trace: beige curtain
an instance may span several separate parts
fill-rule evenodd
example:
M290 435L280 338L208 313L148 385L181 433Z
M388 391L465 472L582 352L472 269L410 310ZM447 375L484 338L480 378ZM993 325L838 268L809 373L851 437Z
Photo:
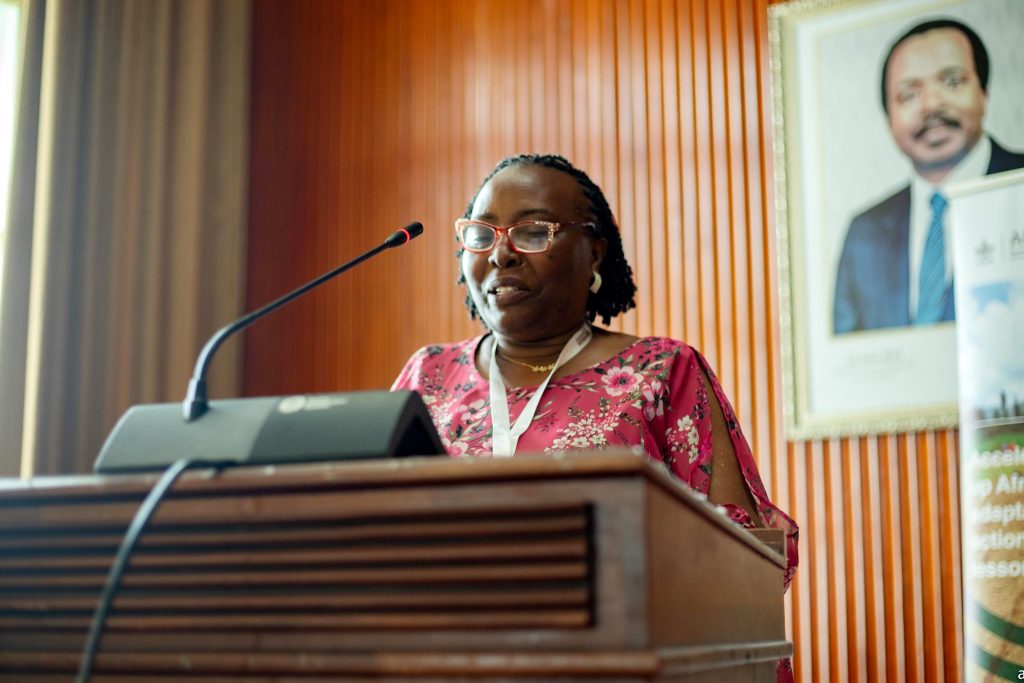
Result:
M182 399L195 356L208 336L243 311L247 214L250 0L26 0L23 8L24 50L8 240L0 305L0 475L28 476L88 471L107 433L129 404ZM225 345L211 368L211 397L235 395L240 385L240 347L238 340Z

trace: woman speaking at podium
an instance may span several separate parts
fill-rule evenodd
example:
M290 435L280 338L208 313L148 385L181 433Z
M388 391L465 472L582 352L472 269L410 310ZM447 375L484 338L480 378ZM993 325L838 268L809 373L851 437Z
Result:
M640 338L594 326L634 307L636 289L613 214L600 188L586 174L558 155L521 155L502 160L481 185L455 229L460 246L461 282L467 287L466 305L472 318L480 318L487 332L456 344L426 346L411 356L392 388L417 391L422 396L450 456L511 456L516 453L640 446L686 484L725 508L731 518L742 526L773 526L787 533L787 586L797 563L797 524L768 498L750 450L727 398L705 359L686 343L662 337Z

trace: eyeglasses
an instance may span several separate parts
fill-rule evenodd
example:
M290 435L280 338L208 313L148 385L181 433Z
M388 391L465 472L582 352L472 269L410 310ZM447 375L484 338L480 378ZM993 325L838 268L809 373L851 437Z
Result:
M550 246L556 232L564 228L577 226L595 229L595 224L590 222L565 222L561 223L537 220L524 221L504 227L495 226L481 221L462 218L455 221L455 228L459 241L465 250L475 253L486 253L491 251L497 243L499 234L505 233L509 244L514 251L521 253L544 253Z

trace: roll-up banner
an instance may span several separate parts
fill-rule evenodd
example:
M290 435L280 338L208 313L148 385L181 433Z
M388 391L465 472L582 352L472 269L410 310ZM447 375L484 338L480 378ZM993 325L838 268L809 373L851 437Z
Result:
M950 223L952 234L957 327L960 433L960 477L965 681L1024 680L1024 171L1014 171L960 184L949 189Z

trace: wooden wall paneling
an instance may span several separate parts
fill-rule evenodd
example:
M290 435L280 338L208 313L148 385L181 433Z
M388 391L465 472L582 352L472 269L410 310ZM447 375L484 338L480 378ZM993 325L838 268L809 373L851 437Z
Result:
M679 292L681 311L680 338L696 343L699 338L701 313L700 300L700 267L699 232L695 228L700 218L698 196L700 185L697 160L698 131L696 126L698 101L702 96L696 89L697 43L692 2L678 4L675 9L678 44L676 49L678 89L678 107L680 123L679 144L680 183L679 192L682 211L680 218L680 235L676 238L680 243L681 288Z
M399 79L401 96L393 99L396 130L391 131L398 163L386 171L395 190L393 201L397 207L408 207L398 215L399 225L416 219L427 224L426 209L431 206L436 213L452 214L454 209L450 202L451 175L456 167L454 136L456 115L462 108L460 101L453 101L455 71L451 66L463 61L454 59L453 53L459 49L452 34L451 13L436 3L417 3L407 12L400 12L402 28L395 41L395 52L403 57L395 77ZM448 296L426 299L413 295L418 292L429 293L452 284L456 268L450 223L456 216L451 214L449 220L430 225L430 232L436 234L437 254L425 259L416 252L430 253L430 244L411 243L396 263L396 282L401 283L396 308L400 333L387 341L388 357L380 361L387 366L399 341L413 337L412 330L426 327L431 319L446 320L452 317L454 308L459 302ZM402 169L424 162L427 158L437 161L437 173L419 183L411 183ZM448 264L451 275L448 282L436 282L441 277L429 267L436 261ZM427 40L436 41L436 49L425 49ZM401 365L393 368L389 379L395 379ZM418 134L420 125L427 133ZM421 339L418 347L429 340Z
M734 65L735 38L730 33L728 19L730 3L720 2L709 5L707 12L709 20L709 35L715 38L708 43L711 50L710 66L711 100L713 114L711 121L714 147L711 159L713 186L712 191L713 207L711 228L714 234L714 296L711 300L714 322L711 328L717 355L717 372L724 377L723 384L730 397L738 396L737 374L734 337L737 308L735 289L737 274L735 268L735 236L745 228L737 223L733 207L733 185L735 168L734 159L737 149L736 130L737 96L736 92L738 80Z
M934 592L937 626L934 640L941 656L935 658L939 673L937 679L955 681L962 678L956 668L961 623L960 619L959 580L960 551L959 544L959 517L955 506L948 505L950 498L958 503L958 493L955 482L951 488L950 483L955 477L959 463L955 447L954 431L945 430L933 433L934 473L934 501L935 546L933 550L934 572L934 584L929 592ZM957 573L955 582L952 574L955 566Z
M449 263L453 262L451 255L455 253L456 245L450 221L462 214L479 178L472 178L480 165L478 160L484 156L476 151L482 146L471 144L472 135L476 121L473 108L467 105L456 120L461 128L453 146L460 147L463 151L460 156L459 173L453 177L451 200L448 221L444 228L448 232L443 246ZM458 19L454 24L453 33L459 37L458 41L452 41L459 46L458 53L465 65L464 83L469 84L473 82L473 67L469 66L477 59L468 50L473 43L465 33L465 27L471 24L464 12L456 12ZM452 320L458 322L451 329L455 334L446 338L451 339L465 336L470 327L462 301L465 292L458 289ZM452 283L457 276L457 261L456 268L447 282ZM471 94L467 92L464 96L468 105Z
M278 154L277 142L298 134L297 126L284 125L287 111L272 106L267 96L278 85L277 73L296 70L298 54L285 40L298 38L297 13L283 11L283 6L265 2L253 15L253 36L251 109L254 122L250 132L250 175L252 188L249 205L248 273L246 291L246 307L250 310L269 300L265 295L267 283L276 273L288 270L282 262L290 253L282 251L275 255L276 235L265 226L282 223L291 199L283 182L283 170L289 166ZM259 337L262 326L258 323L247 331L244 355L244 390L249 393L257 376L260 384L273 385L278 378L275 365L267 361L276 357L277 338ZM264 201L269 194L259 195L259 189L268 190L273 188L275 201ZM272 26L278 27L279 37L271 42ZM294 311L281 311L277 320L281 319ZM293 215L299 211L298 207L290 207L288 214Z
M409 15L402 17L403 27L418 26L420 30L402 30L396 37L395 50L404 57L397 77L401 80L401 89L408 99L408 107L401 97L392 102L397 116L397 130L391 132L400 169L420 163L431 155L446 154L453 146L442 142L438 122L442 115L451 113L447 100L449 80L439 72L441 60L429 44L436 40L443 49L451 49L447 23L438 16L441 10L433 3L421 3L410 7ZM414 292L431 292L437 285L429 281L427 265L442 258L439 248L444 240L436 239L437 251L430 250L432 235L426 234L402 251L415 253L416 247L430 254L428 258L412 258L405 252L396 275L396 288L400 289L395 326L398 332L397 339L407 339L416 330L428 324L429 314L442 319L450 318L452 302L438 298L428 304L414 296ZM426 221L422 211L432 196L441 196L443 181L437 176L422 178L420 183L409 183L401 171L393 175L394 203L409 208L406 216L400 217L399 223L415 220ZM436 88L436 100L430 101L429 84ZM445 226L437 224L432 230L443 234ZM394 345L396 338L388 339L388 345ZM452 167L449 160L444 167Z
M664 239L659 234L660 209L655 200L656 187L663 187L664 176L656 178L654 155L661 152L657 147L662 141L657 127L661 125L660 106L660 77L656 75L651 52L657 49L656 27L651 16L649 3L641 2L629 3L631 31L634 97L633 98L634 132L632 145L633 187L635 202L633 225L634 244L631 256L636 262L637 287L643 292L642 305L638 305L635 330L656 330L656 320L663 316L663 312L655 312L656 305L664 306L663 281L656 278L661 270L657 264L659 254L664 248Z
M885 540L883 553L885 628L884 642L886 647L886 680L905 681L903 666L904 650L903 596L904 588L903 581L902 526L899 514L900 502L899 481L904 474L899 451L896 447L897 437L885 437L880 439L879 456L879 468L882 486L883 530Z
M623 135L623 121L620 113L621 81L618 66L620 51L620 33L622 29L617 23L617 0L606 0L600 6L600 22L601 34L599 60L601 65L602 83L612 86L613 96L604 95L602 109L602 126L604 140L601 155L603 161L602 186L609 201L615 201L617 207L622 195L622 187L626 180L623 174L623 165L619 141ZM622 331L629 329L635 314L631 312L613 320L613 328ZM616 209L616 217L621 228L625 217L621 210ZM623 240L626 241L626 234L622 234Z
M385 4L380 24L384 32L367 48L371 63L367 70L367 78L372 79L377 105L369 110L377 116L370 125L375 132L368 165L373 169L372 182L364 191L375 198L365 206L365 224L369 225L379 221L379 206L389 203L392 207L389 222L377 226L378 242L391 231L406 224L408 220L398 212L400 194L397 169L404 168L407 157L399 147L401 124L399 113L410 97L405 75L408 71L408 53L404 48L406 44L408 12L394 4ZM363 306L381 311L397 311L404 287L387 286L393 282L403 283L405 278L401 266L410 260L410 249L400 249L370 264L362 282L365 294L360 300ZM389 359L394 338L390 326L377 324L366 329L376 352L371 363L358 364L362 371L358 377L357 386L363 385L377 375L385 375L382 386L388 386L398 371ZM436 193L437 176L433 175L424 181L425 191ZM372 60L383 60L384 78L376 74ZM355 352L360 348L357 341L349 352ZM380 316L376 311L367 317ZM429 65L430 59L428 55L424 61ZM426 125L433 123L428 116Z
M515 89L515 75L523 63L528 62L528 57L519 53L517 41L512 38L516 33L515 22L519 14L511 8L508 2L490 3L488 33L490 43L487 49L492 50L492 104L494 115L492 120L495 124L489 135L496 142L492 147L493 153L488 165L493 165L494 161L507 155L510 150L517 149L515 124L518 105ZM516 68L510 68L514 63Z
M767 260L773 253L769 247L767 202L770 194L765 172L765 158L762 154L766 137L763 131L770 126L770 118L765 117L762 108L763 69L767 67L766 47L759 37L759 19L764 13L764 8L752 3L741 2L739 34L756 36L755 40L740 40L738 46L742 56L742 71L744 83L744 170L747 177L748 199L745 203L746 218L749 225L746 268L748 272L746 296L748 303L748 336L753 341L748 348L750 403L747 426L753 444L768 464L768 486L774 497L779 495L778 463L782 460L781 439L776 441L771 414L771 376L768 354L770 349L768 321L772 288L761 285L771 281Z
M737 394L737 411L746 416L747 432L753 448L766 455L771 452L771 447L759 431L766 422L758 414L758 396L764 389L755 382L756 350L758 345L744 341L754 339L755 313L753 280L760 275L754 268L755 255L765 251L759 235L763 217L754 222L754 208L760 204L761 179L756 160L759 149L759 133L757 82L756 42L742 39L753 32L752 14L754 7L750 2L736 2L730 20L730 31L733 35L735 57L733 71L738 82L736 93L735 137L737 149L734 155L734 188L732 206L737 222L744 226L742 232L734 237L736 283L734 288L737 310L735 317L734 348Z
M864 631L865 668L867 680L880 680L884 666L884 631L881 588L884 578L881 568L882 554L881 511L877 441L866 436L856 441L861 481L860 495L863 513L861 526L865 535L863 547L863 562L859 572L863 578L863 594L865 626Z
M322 210L334 199L323 191L319 170L325 158L317 135L322 117L329 117L333 107L332 99L317 79L302 79L301 101L324 101L331 104L327 107L310 108L305 112L297 151L302 155L299 159L312 159L315 163L301 166L295 200L304 208L304 225L309 227L297 234L302 249L299 269L294 275L294 284L281 288L281 292L312 278L325 270L326 262L321 243L322 236L328 228L321 221ZM304 357L303 372L307 383L315 390L319 384L316 369L318 364L330 362L331 356L317 355L322 348L317 343L319 324L327 298L333 300L336 287L349 291L354 285L350 277L335 283L293 305L303 307L295 312L302 315L296 323L299 343L290 351ZM302 67L315 74L320 58L318 53L325 41L325 33L314 14L308 13L305 19L309 31L316 31L317 39L311 42ZM351 234L349 226L338 226L347 235ZM342 346L350 341L343 336Z
M751 35L755 39L739 42L744 56L745 95L747 140L745 166L749 178L748 185L752 193L747 203L750 242L748 250L750 317L752 383L758 389L754 393L751 418L755 437L760 446L769 451L773 485L778 486L777 466L782 459L781 444L772 414L775 375L772 371L771 352L773 347L770 322L775 288L763 286L767 282L772 282L774 257L771 235L772 186L768 168L767 144L771 121L765 96L770 90L767 86L768 55L762 27L767 8L756 4L741 3L747 10L742 16L740 29L743 35Z
M355 193L360 199L358 205L351 202L353 186L359 185L366 172L366 131L365 111L373 104L364 88L364 72L369 66L362 43L371 27L363 27L351 10L347 2L345 8L334 16L325 16L322 11L310 12L309 21L314 24L314 37L317 42L331 39L318 31L319 27L339 22L341 30L342 51L338 60L338 74L320 91L328 97L326 103L310 100L311 109L321 105L336 111L341 123L342 137L337 151L322 147L313 147L312 158L321 163L323 158L340 157L342 170L340 181L332 196L344 210L341 223L338 227L338 258L355 257L362 236L369 237L372 232L361 225L367 198ZM326 297L333 295L335 286L345 293L339 314L339 323L334 341L340 349L350 349L355 341L355 331L362 323L358 311L356 281L368 264L341 276L345 281L335 283L325 292L309 296ZM346 362L333 372L338 389L350 387L356 370L354 364ZM307 350L303 364L308 368L317 357ZM316 71L318 77L328 77L328 70ZM363 348L372 348L368 343Z
M728 162L729 154L729 91L728 54L722 22L723 3L709 2L704 9L706 29L709 39L706 44L708 60L709 135L711 143L708 172L710 196L707 231L709 246L708 255L709 283L706 298L707 318L705 325L709 338L708 345L713 348L714 365L723 377L726 389L733 395L734 388L732 358L728 350L732 344L728 337L731 332L732 300L730 233L734 226L730 223Z
M843 536L846 556L840 566L844 579L844 590L839 608L842 615L845 611L846 639L842 646L847 653L846 675L852 680L864 680L864 598L866 594L864 582L864 525L856 521L865 518L860 493L866 484L861 480L860 463L862 459L856 440L843 440L838 443L841 462L841 474L835 485L844 495L841 521L837 532Z
M498 39L499 34L495 34L491 16L495 3L483 3L474 8L462 3L459 9L468 16L467 26L471 27L472 43L468 58L474 62L474 76L468 85L477 91L472 114L471 137L467 142L471 148L475 148L477 152L475 168L487 168L492 165L501 147L501 101L498 96L500 76L496 51L501 44L496 45L494 50L488 49L490 44ZM493 128L489 135L484 135L483 123L488 121ZM500 41L508 39L502 34Z
M903 585L904 651L906 675L909 680L920 680L922 671L921 664L921 606L920 583L921 562L920 549L921 535L919 476L916 445L914 435L903 434L898 437L900 456L900 465L903 470L900 477L900 523L904 538L901 548L903 563L902 581Z
M569 134L568 144L572 145L572 133L579 126L573 119L579 112L573 100L580 96L573 93L572 70L575 61L573 27L562 20L562 13L550 3L539 3L528 13L506 2L499 5L507 15L500 31L506 44L502 46L503 52L494 52L495 63L500 69L504 63L515 62L516 68L507 69L511 85L507 90L512 96L504 97L498 92L498 106L511 107L514 123L512 134L486 163L488 170L501 158L518 153L549 153L556 149L565 149L565 142L559 144L555 142L563 130ZM477 131L483 139L493 136L481 120ZM482 178L473 178L478 183Z
M364 50L359 49L368 29L357 25L351 11L343 11L330 18L321 12L311 10L309 20L315 27L318 42L330 40L321 27L337 22L344 37L343 50L337 63L338 73L332 77L327 67L313 71L320 77L328 79L321 91L347 125L343 126L338 150L332 150L314 144L309 156L318 163L337 154L343 161L340 182L325 199L338 207L337 244L338 252L332 255L341 262L356 256L361 236L370 237L372 230L362 229L359 223L361 207L350 205L352 188L360 182L365 171L367 135L360 133L366 128L363 113L370 104L362 78L368 63L363 61ZM352 349L356 326L341 324L342 319L355 320L359 310L358 280L367 265L342 276L325 290L314 295L319 301L328 299L339 308L339 324L330 336L336 348ZM339 388L350 386L356 370L354 363L342 363L333 369L332 378ZM322 358L307 358L304 363L310 381L315 381L316 371L308 366L316 362L335 365L338 352L328 349ZM342 296L334 297L335 289L341 292ZM309 7L318 9L315 3L310 2ZM371 201L366 196L360 202ZM373 352L368 343L363 346ZM301 107L301 100L294 105ZM315 56L310 59L315 65ZM360 106L351 106L358 101Z
M603 139L607 137L602 128L602 103L611 87L600 79L600 44L601 36L600 19L601 5L597 1L577 0L571 5L570 16L575 17L566 28L570 42L572 66L571 73L574 83L579 83L579 91L574 95L571 110L571 118L577 137L573 144L575 157L588 164L586 171L601 186L603 169L601 146ZM548 74L559 74L557 34L547 30L551 42L546 47L543 80L536 82L535 87L546 88L545 84L552 82ZM560 149L556 135L557 129L553 125L546 131L548 135L544 139L544 149L550 151ZM555 7L544 6L550 10L546 20L555 25L561 25L563 18ZM558 111L561 116L563 107L559 106Z
M571 107L577 139L574 143L575 158L586 159L591 177L601 179L600 144L602 139L601 114L600 104L605 90L605 84L594 75L598 67L600 31L598 13L601 7L595 2L575 2L571 11L575 20L569 23L570 45L572 57L572 73L574 82L579 83L580 91L574 95L573 100L575 106ZM542 88L550 81L548 74L557 74L559 66L557 59L557 34L547 30L544 69L533 86ZM557 139L551 134L555 127L549 127L545 132L543 149L555 151L558 147ZM547 6L546 20L557 26L560 22L560 17L553 7ZM557 111L562 112L563 107L559 106Z
M801 678L801 672L806 670L809 659L809 648L808 644L812 630L808 626L810 619L810 586L814 585L807 569L810 554L808 550L810 534L807 527L808 509L802 494L808 490L806 484L806 470L795 466L795 462L802 459L803 444L788 442L786 446L788 483L792 494L788 499L786 510L800 524L799 553L799 564L787 595L790 606L789 622L794 648L793 667L798 680L811 679Z
M801 662L804 676L811 681L827 680L828 654L826 650L828 634L827 607L829 581L825 569L828 546L827 528L823 528L823 500L825 493L825 482L822 475L821 452L824 445L820 442L804 443L804 468L806 472L806 485L807 496L805 514L801 519L802 529L806 529L807 537L814 542L809 544L804 567L810 580L809 611L809 641L805 661Z
M421 55L408 49L414 33L412 26L418 26L436 40L443 40L437 5L430 3L419 12L407 12L395 7L395 21L399 28L390 38L388 47L396 57L394 71L397 87L387 88L387 104L391 125L385 133L390 153L385 158L394 160L380 170L386 186L391 188L392 201L396 207L411 207L411 187L401 180L402 173L396 171L427 155L436 155L447 146L436 144L425 149L413 144L414 139L410 133L413 123L412 108L405 106L405 102L415 102L414 92L415 82L410 77L415 61L422 61L422 68L430 72L429 82L435 83L435 104L422 114L426 116L431 140L440 140L439 117L448 110L442 110L440 87L449 78L442 78L438 68L440 59L437 49ZM430 292L430 283L424 283L424 289L417 290L414 284L422 269L421 260L416 258L414 249L402 249L394 255L404 257L385 261L390 266L393 280L398 286L390 287L394 297L387 303L398 313L408 303L409 293L415 291ZM447 178L440 172L427 179L425 184L428 200L437 204ZM382 327L386 337L382 343L387 352L378 362L383 366L390 366L389 356L396 340L392 329ZM407 216L397 210L395 229L421 217L418 212L410 208ZM398 373L399 367L392 368L388 380L393 379ZM443 233L443 226L438 226L439 232ZM421 246L414 243L408 247Z
M568 99L557 96L557 103L553 109L559 115L553 119L559 131L564 131L569 146L564 148L564 155L572 154L571 159L589 159L590 140L600 139L600 131L586 107L576 103L588 103L591 93L600 98L600 81L591 81L585 68L588 46L594 37L589 33L587 23L583 18L585 4L578 0L571 4L568 15L558 12L552 3L544 4L543 25L537 26L537 32L550 34L552 45L544 56L555 61L548 67L559 79L550 82L556 84L557 91L570 93ZM563 148L556 137L538 136L544 144L535 150L547 153L557 152ZM546 80L531 81L531 93L544 93L547 89ZM543 31L544 25L557 27L555 31ZM567 17L576 17L572 22Z
M862 487L861 495L865 517L862 522L866 537L864 545L864 564L860 571L864 577L865 593L863 597L865 608L865 663L868 679L882 680L886 664L886 640L884 599L885 595L885 575L883 566L885 555L883 509L882 498L885 493L880 481L881 460L878 440L866 437L859 440L860 464Z
M440 160L442 167L439 171L445 180L435 197L424 199L423 210L433 207L436 213L448 217L431 227L440 234L435 259L438 264L448 264L448 272L436 273L423 259L409 258L419 267L420 287L411 291L444 292L446 287L454 289L458 268L453 222L464 210L470 188L462 181L466 174L467 160L460 149L468 149L466 130L469 121L463 91L468 75L465 56L468 39L460 16L455 12L442 12L443 6L433 3L419 3L418 7L425 5L435 8L441 29L440 40L444 50L434 65L434 83L441 85L436 90L436 109L433 135L438 144L428 149L426 154ZM424 329L434 315L446 316L465 328L468 321L462 297L441 296L433 299L429 306L416 302L420 315L418 329ZM427 107L431 80L412 79L413 87L419 87L422 100Z
M330 108L312 110L304 143L319 162L319 170L310 173L308 178L311 215L311 224L315 229L310 237L313 247L310 269L312 278L316 273L325 272L331 268L331 244L336 233L349 228L330 223L330 217L336 202L333 189L329 184L329 173L322 172L329 162L330 156L324 153L325 137L334 106ZM308 353L317 365L325 364L334 356L326 343L328 335L316 334L318 329L337 329L333 323L334 319L336 292L346 292L354 284L350 278L341 278L310 298L310 319L303 323L301 352ZM309 83L310 97L317 101L334 100L323 74L331 41L318 39L311 47L309 68L318 76ZM321 374L314 370L314 381Z
M695 44L694 57L695 148L696 158L695 172L698 183L698 191L695 198L698 208L696 230L698 238L697 251L699 328L692 338L714 367L720 368L720 359L714 333L716 315L715 302L715 217L714 192L716 187L713 148L715 129L713 118L712 95L720 83L719 74L713 73L713 46L716 37L711 34L709 26L709 6L704 0L693 0L693 32L691 36Z
M943 613L942 653L945 676L950 681L960 680L963 660L962 623L961 558L959 500L959 447L957 431L947 430L941 432L939 474L939 514L942 524L940 534L941 597Z
M643 284L647 272L643 264L635 259L638 220L635 176L638 171L635 154L636 127L640 125L636 117L636 107L633 103L640 98L634 78L633 60L635 33L631 28L631 3L616 2L614 8L616 85L615 97L617 106L617 175L619 180L617 195L613 200L618 208L617 215L624 249L627 255L634 257L631 263L638 288ZM622 316L621 330L632 333L637 329L639 312L634 309ZM638 298L638 308L642 306Z
M556 3L545 3L542 12L537 14L531 46L534 58L527 94L528 99L533 101L530 110L534 117L531 135L535 141L529 148L537 152L551 153L560 149L559 138L561 131L567 127L576 132L580 139L573 142L577 154L587 149L601 138L594 120L596 112L586 106L587 101L599 99L596 85L585 69L593 37L583 16L584 6L573 5L571 13L580 18L574 22L566 22ZM562 83L569 77L580 86L581 91L573 94L571 102L564 100ZM553 90L549 84L558 84ZM539 96L542 106L537 106Z
M941 600L926 599L928 595L941 595L938 586L938 519L935 513L935 497L937 492L935 434L917 434L916 443L920 466L920 484L921 548L922 568L920 580L922 598L922 651L941 652L941 642L938 635L941 630ZM923 674L927 681L938 681L942 679L940 658L923 658Z
M843 509L845 497L840 474L842 463L842 454L835 440L823 442L823 479L825 495L826 550L828 583L827 594L828 625L827 630L829 680L839 680L845 673L847 656L846 639L846 615L850 608L845 602L845 571L848 547L845 542Z
M504 89L512 93L511 102L504 98L499 98L503 103L502 112L510 117L508 128L510 133L501 153L502 157L507 154L505 150L518 150L527 147L530 136L529 126L532 107L532 94L529 90L529 75L533 62L538 56L532 45L526 46L518 36L529 36L542 34L542 28L534 23L541 12L524 12L508 3L503 3L497 6L502 10L500 24L495 27L495 33L504 32L509 37L503 42L499 64L508 64L518 60L518 68L500 70L503 76L507 76L509 83Z
M942 637L942 654L944 671L947 681L958 681L962 676L961 668L963 664L962 637L961 548L960 542L959 451L958 433L955 429L938 432L939 453L938 476L938 514L941 522L939 538L940 585L943 620Z
M358 110L357 119L359 126L349 144L354 149L359 166L339 193L338 199L348 207L344 230L348 238L346 247L353 256L377 242L376 234L391 228L390 212L379 212L381 197L394 186L380 174L381 142L390 129L385 127L388 119L382 88L395 85L392 55L387 54L387 35L398 28L387 23L387 4L369 3L361 9L348 2L346 14L354 24L348 35L354 35L355 41L348 43L346 53L354 62L353 95L344 105ZM379 353L382 325L345 326L339 335L341 342L326 355L337 369L335 375L342 387L354 386L362 367L373 366ZM379 297L387 297L392 288L384 288L384 278L371 277L385 270L397 255L397 251L362 265L338 285L348 296L330 297L354 320L373 319L372 308L382 303ZM344 362L344 352L359 353L360 363ZM363 21L361 14L369 15L370 22ZM394 159L384 161L394 169ZM372 292L373 284L381 288Z
M764 276L755 269L754 259L764 251L760 230L764 218L758 215L755 223L755 207L759 206L762 190L761 175L757 163L760 141L758 111L756 42L745 40L741 36L753 33L752 7L750 2L737 2L731 24L736 53L734 71L739 82L736 92L737 108L735 137L738 149L735 155L735 173L733 209L739 223L744 226L742 233L734 237L737 280L734 288L737 305L734 339L734 352L736 359L736 382L742 414L747 415L752 444L767 455L771 448L758 431L767 421L757 414L758 396L764 389L755 382L757 345L742 341L755 339L755 305L754 278Z
M663 122L663 143L659 153L664 176L660 208L663 222L664 250L660 257L665 273L658 286L664 290L665 317L662 322L664 333L674 338L683 338L684 330L683 312L685 305L684 285L683 218L684 214L682 180L681 146L685 111L681 106L681 90L684 84L680 83L679 55L682 43L677 19L678 9L671 3L658 3L656 21L660 29L658 40L659 52L654 57L660 64L660 85L662 94L660 112Z
M313 66L317 75L315 97L332 103L331 108L319 116L316 125L315 144L324 149L318 155L322 161L316 179L316 194L323 198L315 224L321 226L317 250L326 257L321 262L324 272L333 267L342 251L339 245L343 228L335 190L341 183L337 157L328 152L340 144L340 128L337 124L335 117L339 107L339 97L331 88L330 71L339 60L338 42L323 39L315 56ZM345 291L350 282L340 280L331 284L328 289L316 298L317 321L306 333L313 337L310 341L312 353L316 358L331 358L330 340L332 335L315 334L320 327L337 333L342 325L339 307L331 304L329 293ZM333 21L327 24L337 29L340 24Z
M656 290L662 283L655 280L656 271L655 256L660 245L654 223L656 219L652 199L654 178L652 172L652 151L658 92L652 86L648 51L652 43L651 28L648 22L648 8L644 2L630 2L631 50L629 57L632 65L633 107L634 125L632 147L632 157L635 206L632 229L634 240L632 255L637 264L638 286L644 293L642 306L637 306L636 329L654 329Z
M773 283L778 283L777 255L774 237L774 169L772 164L770 64L767 35L767 3L758 3L753 13L753 41L756 46L757 99L759 148L756 155L757 165L761 173L761 196L758 204L760 241L764 248L758 253L757 263L762 276L755 281L760 294L756 306L762 326L755 327L753 347L759 360L758 371L764 378L762 383L765 405L763 411L767 424L765 428L771 477L768 483L769 490L775 500L793 500L796 492L790 485L794 463L791 449L785 448L782 431L781 375L779 357L779 312L778 289ZM790 591L787 597L790 608L790 622L795 630L797 625L793 614L796 609L797 591ZM804 537L803 548L807 541Z
M533 61L539 57L539 52L532 49L532 45L526 46L518 36L540 35L543 31L541 8L534 12L522 12L520 8L510 3L503 3L498 6L502 9L503 17L499 25L495 27L495 34L502 32L509 36L504 42L499 64L507 64L518 61L518 68L502 69L502 74L508 76L509 84L506 89L512 92L512 99L501 110L511 116L510 135L500 155L504 156L513 151L531 147L529 123L531 118L533 92L529 91L529 75Z
M668 320L670 313L666 288L668 280L668 237L665 201L667 176L665 166L666 128L665 115L665 98L663 72L667 65L663 59L661 1L647 0L643 5L644 50L643 57L647 97L646 136L645 156L646 182L641 178L642 185L646 190L647 216L647 238L637 245L646 243L647 257L649 265L649 296L644 298L649 302L650 314L647 327L659 335L668 335Z
M469 152L463 174L458 180L460 198L457 215L461 215L466 205L466 201L475 190L484 173L492 167L497 160L489 145L491 137L485 134L487 122L494 120L490 117L490 101L482 101L478 94L473 108L467 110L466 136L460 142ZM473 65L470 69L472 76L467 82L470 88L482 90L491 98L491 92L488 82L490 66L490 54L485 48L492 36L482 33L473 33L473 40L468 42L465 57L466 61ZM483 7L458 2L456 6L464 17L462 24L476 28L481 25L478 17L480 11L470 12ZM477 66L477 64L484 65L486 71ZM468 326L464 325L459 329L467 330Z
M767 0L568 0L528 0L338 3L321 0L257 0L254 13L253 96L248 304L254 308L377 243L388 231L416 218L427 226L422 239L363 266L254 327L245 341L245 391L249 394L348 390L388 386L409 354L423 344L478 334L463 309L451 223L497 159L519 151L561 152L586 170L609 196L639 287L638 310L615 321L611 327L638 334L667 334L687 340L707 355L731 397L772 496L802 524L801 566L786 603L799 681L957 680L961 663L959 511L956 432L794 443L783 441L773 218Z

